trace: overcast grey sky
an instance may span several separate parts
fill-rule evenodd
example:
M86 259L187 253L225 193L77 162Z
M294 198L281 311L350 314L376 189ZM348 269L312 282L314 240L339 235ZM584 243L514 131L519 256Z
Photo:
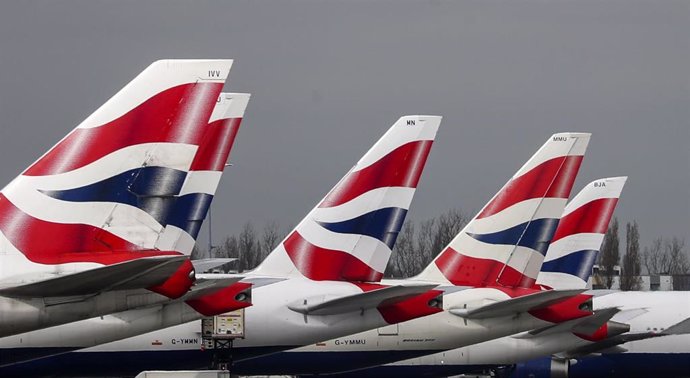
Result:
M0 181L6 183L154 60L162 58L236 58L226 90L251 92L253 96L232 154L233 167L227 170L213 207L215 236L237 231L248 219L260 226L265 220L275 220L285 228L297 222L401 114L443 114L444 118L410 214L416 221L435 216L450 207L477 211L552 133L563 131L592 131L593 137L574 191L593 179L607 176L630 175L617 214L622 221L638 220L643 244L660 235L678 235L690 242L690 21L690 1L564 1L333 1L102 1L4 1L0 3Z

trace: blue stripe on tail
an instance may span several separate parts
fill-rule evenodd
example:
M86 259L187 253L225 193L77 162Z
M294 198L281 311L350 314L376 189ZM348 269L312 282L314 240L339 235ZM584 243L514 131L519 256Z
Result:
M559 219L547 218L542 218L523 223L507 229L493 233L479 234L468 233L468 235L477 240L485 243L497 245L517 245L533 249L543 255L545 255L559 222Z
M146 212L163 225L176 201L176 197L179 193L186 177L186 172L170 168L160 167L145 167L130 170L98 182L74 189L56 190L48 190L42 191L43 194L59 200L74 202L101 202L120 203L136 207Z
M588 280L592 272L592 269L596 259L598 251L596 250L581 250L579 251L572 252L566 255L550 261L544 262L541 269L542 272L554 272L563 273L579 277L584 281Z
M366 235L379 240L392 249L403 223L407 213L406 209L391 207L377 210L364 214L352 219L339 222L330 223L326 222L318 222L322 227L333 232L347 234L355 234Z
M170 215L166 220L168 224L175 226L183 230L196 239L198 235L203 222L208 212L213 196L205 193L191 193L179 197Z

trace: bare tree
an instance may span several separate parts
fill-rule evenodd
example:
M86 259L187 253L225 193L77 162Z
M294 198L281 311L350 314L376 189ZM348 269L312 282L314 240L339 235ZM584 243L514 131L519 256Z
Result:
M416 236L416 255L415 267L417 271L424 267L429 262L434 258L434 246L435 230L436 218L421 222L419 232Z
M246 222L238 238L239 255L238 268L238 273L248 269L252 269L258 265L260 257L258 251L258 244L256 234L253 226L251 222Z
M436 226L431 250L432 256L438 255L444 247L446 247L455 237L458 233L467 223L469 219L465 215L463 212L457 209L450 209L439 217Z
M457 209L451 209L438 217L421 222L418 230L413 222L408 220L399 234L391 259L387 268L387 275L397 277L409 277L418 273L427 266L442 249L449 244L466 224L468 219L463 212Z
M632 224L628 222L626 225L626 251L623 257L623 261L620 280L620 289L628 291L633 290L639 290L641 285L640 278L641 262L639 250L639 232L638 225L635 220Z
M599 273L603 278L604 286L609 289L612 287L615 275L615 268L618 264L620 259L619 249L618 220L614 217L604 237L603 243L600 255L600 268Z
M432 219L421 222L418 233L413 221L408 220L404 225L397 239L387 270L388 274L395 277L409 277L416 274L433 259L433 248L435 236L435 229L436 219Z
M404 278L412 276L417 271L418 257L415 250L415 230L414 223L409 219L404 225L398 237L390 260L388 265L386 274L390 277Z
M667 273L668 260L666 261L668 257L664 252L663 245L663 238L659 237L654 240L651 245L645 248L643 254L643 261L648 275L658 274Z
M271 251L276 248L281 238L279 231L279 227L275 221L270 221L265 224L262 235L260 243L259 254L259 263L265 259Z
M684 240L674 237L665 243L665 250L669 257L669 265L668 270L669 274L674 275L686 274L690 272L690 264L685 249L685 244Z
M238 241L236 236L232 235L227 237L217 246L213 250L212 257L221 258L239 258L239 252Z
M664 274L673 275L686 274L690 272L690 262L686 253L684 240L674 237L667 239L661 237L654 240L651 246L645 248L643 255L643 260L648 274Z

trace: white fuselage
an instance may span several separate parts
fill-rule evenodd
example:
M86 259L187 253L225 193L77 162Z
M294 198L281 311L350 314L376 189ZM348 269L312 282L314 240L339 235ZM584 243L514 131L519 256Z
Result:
M245 309L245 332L246 338L235 340L233 346L238 359L260 355L310 344L328 339L389 325L376 308L333 315L305 315L289 309L288 305L302 302L307 298L332 298L362 293L361 289L351 283L332 281L315 281L299 278L281 280L267 279L272 283L256 285L252 291L252 306ZM0 339L0 349L33 348L47 349L47 355L64 352L60 348L82 348L86 351L112 351L169 350L199 350L200 321L151 332L153 326L169 327L171 323L178 322L181 315L173 310L163 312L158 308L138 311L143 316L136 316L137 312L126 313L131 321L112 316L56 327L40 332L36 332ZM165 340L195 340L198 342L176 343L164 343ZM113 342L107 342L139 334L143 335Z
M125 290L100 293L86 298L32 299L20 299L0 297L0 337L15 335L54 326L127 310L159 304L171 300L166 297L144 289L138 290Z
M19 298L0 296L0 337L11 336L95 317L168 302L170 298L147 289L122 289L68 297L53 297ZM103 268L105 264L95 263L67 263L54 265L34 263L17 250L0 231L0 255L2 259L0 266L0 287L5 288L32 284L61 277L65 277L98 268Z
M374 366L387 362L405 359L403 356L432 354L436 352L465 346L551 324L525 312L518 314L482 319L466 319L453 314L447 310L454 308L473 308L511 298L502 291L490 288L472 288L446 293L443 298L444 311L439 313L383 328L366 331L291 350L285 353L285 357L278 360L269 356L236 364L237 374L312 374L345 371ZM328 364L305 364L304 361L320 361L328 361Z
M253 288L253 306L245 310L245 338L233 341L233 355L239 360L306 345L311 345L285 353L286 359L297 362L303 359L290 357L307 354L316 362L323 356L334 354L343 357L338 359L341 363L332 364L332 359L328 358L331 371L340 371L375 366L379 359L386 362L398 359L404 355L432 354L438 351L452 349L551 324L526 313L479 320L466 320L447 311L395 325L388 325L376 309L338 315L318 316L306 316L291 310L287 306L308 297L312 298L320 293L325 296L341 296L361 292L357 286L343 282L316 282L304 279L291 279ZM133 352L200 351L200 321L185 324L119 341L81 350L75 353L103 358L110 353ZM497 301L509 299L508 295L497 289L480 288L460 290L444 294L444 309L462 307L477 307ZM274 372L293 372L297 367L273 362L265 363L272 355L241 361L235 365L240 373L244 366L248 369L257 364ZM350 360L350 352L364 352L366 362ZM301 369L301 373L309 374L314 371ZM202 368L191 363L186 368ZM311 364L322 369L321 364Z
M314 281L304 278L292 278L262 286L254 286L252 296L253 305L245 310L245 338L234 341L233 347L237 349L248 348L261 348L268 347L283 350L318 342L327 339L384 326L388 324L376 308L355 311L330 315L307 315L291 310L288 306L302 303L307 299L312 300L316 298L328 299L358 294L362 292L360 288L348 282L332 281ZM258 350L258 355L265 353ZM257 355L252 352L251 356Z
M0 366L53 355L70 351L87 348L177 325L188 323L199 319L203 316L180 300L119 313L112 315L107 315L12 336L0 338L0 350L11 350L16 352L22 349L32 352L10 355L2 354L0 358Z
M536 337L524 338L516 335L488 341L479 344L397 362L382 367L379 372L401 374L413 367L424 367L425 371L432 372L436 367L443 374L461 374L468 373L468 366L509 365L542 357L547 357L593 343L568 332L563 332ZM630 324L630 333L661 332L667 328L690 317L690 292L614 292L594 297L594 310L615 307L623 310L611 319ZM690 334L689 335L667 336L626 343L622 346L630 353L690 353ZM374 376L378 373L376 367L367 372L367 376ZM453 372L453 366L458 368Z

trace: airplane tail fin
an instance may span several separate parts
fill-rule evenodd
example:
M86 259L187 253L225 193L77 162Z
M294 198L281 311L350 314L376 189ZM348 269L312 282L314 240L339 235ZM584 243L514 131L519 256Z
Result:
M455 285L479 287L496 284L511 287L527 287L533 284L549 243L553 235L578 172L590 138L589 133L559 133L551 136L547 141L468 224L416 279L451 283Z
M256 274L272 276L303 276L315 280L377 281L381 279L397 237L411 202L442 118L435 116L403 116L388 131L357 163L326 196L289 234L256 270Z
M628 177L615 177L596 180L588 184L568 203L549 247L543 264L537 280L537 284L546 287L556 289L574 289L585 288L591 273L610 221L626 181Z
M0 195L0 237L5 254L23 255L22 261L51 265L77 262L82 263L112 264L146 256L178 254L174 251L149 250L162 226L154 216L145 210L151 198L161 198L178 194L202 140L208 121L232 64L232 60L161 60L153 63L3 189Z
M156 249L178 251L186 255L190 255L194 246L202 224L208 213L212 201L217 189L250 98L250 94L242 93L222 93L212 115L206 132L182 186L179 195L174 197L174 205L167 213L164 229L160 234L155 245Z

